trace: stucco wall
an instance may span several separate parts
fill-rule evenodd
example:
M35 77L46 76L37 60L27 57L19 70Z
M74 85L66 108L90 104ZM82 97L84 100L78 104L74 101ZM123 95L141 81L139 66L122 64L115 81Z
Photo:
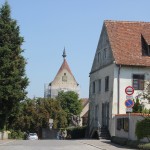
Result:
M132 86L132 82L133 74L144 74L145 76L145 80L149 80L150 78L150 69L149 67L145 68L147 67L129 67L121 66L120 71L120 88L119 93L120 91L120 106L119 113L122 114L126 113L126 109L125 104L126 97L125 88L128 86ZM114 72L114 83L113 90L114 88L113 93L113 104L112 113L115 114L116 114L117 110L117 106L118 92L117 88L118 84L117 82L118 74L118 68L116 65ZM134 98L139 94L140 90L135 90L133 95L133 99Z
M90 80L90 121L97 119L95 117L96 112L94 111L96 111L95 107L98 106L98 109L99 107L97 114L98 112L97 116L98 114L98 120L101 125L102 125L102 103L106 103L106 102L110 103L109 109L110 115L111 113L111 108L112 108L111 104L112 104L113 85L114 71L113 73L114 68L114 64L110 65L92 74L91 73ZM105 77L108 76L109 76L109 90L107 91L105 91ZM95 80L96 84L95 93L92 93L92 84ZM98 88L98 80L101 79L101 90L99 93ZM92 126L97 126L97 122L95 121L94 120L94 125Z
M50 90L51 92L51 97L53 98L57 96L59 91L63 90L64 91L73 91L79 94L79 87L73 76L65 69L63 69L61 73L60 71L59 75L58 73L54 80L51 84ZM67 81L62 81L62 77L64 76L64 73L66 73L67 79Z
M8 134L5 130L4 132L0 132L0 140L8 139Z
M126 108L125 104L126 98L125 88L128 86L132 86L132 80L133 74L144 74L146 80L149 80L150 76L150 68L148 67L133 67L121 66L120 71L120 81L119 96L120 94L119 103L119 114L125 114L126 112ZM112 116L110 120L110 125L111 123L110 130L110 134L114 136L115 136L115 121L114 117L117 113L118 107L118 76L119 66L115 66L114 69L114 78L113 91L113 95L112 112ZM133 99L134 98L139 94L140 90L135 90L133 95ZM148 104L146 103L147 108L150 108L150 104ZM145 102L147 102L146 100Z
M123 114L125 115L121 115L115 116L116 127L115 130L116 134L114 135L118 137L123 137L128 139L131 140L137 140L137 138L135 134L135 130L137 121L145 119L144 118L143 116L139 116L134 114L128 115L130 114ZM117 130L117 119L119 118L129 118L129 131L127 132L122 129L121 130ZM149 141L145 138L140 141L147 142Z

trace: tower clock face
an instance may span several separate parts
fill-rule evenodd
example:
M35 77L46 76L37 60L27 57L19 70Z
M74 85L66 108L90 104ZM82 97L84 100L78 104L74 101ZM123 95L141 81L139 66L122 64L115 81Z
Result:
M62 81L67 82L67 76L65 72L64 75L62 77Z

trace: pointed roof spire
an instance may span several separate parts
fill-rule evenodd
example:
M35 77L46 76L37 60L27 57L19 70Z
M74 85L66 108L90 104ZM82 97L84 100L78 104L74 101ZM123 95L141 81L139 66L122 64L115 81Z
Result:
M64 59L66 59L64 58L68 55L66 55L65 46L64 48L63 55L62 55Z

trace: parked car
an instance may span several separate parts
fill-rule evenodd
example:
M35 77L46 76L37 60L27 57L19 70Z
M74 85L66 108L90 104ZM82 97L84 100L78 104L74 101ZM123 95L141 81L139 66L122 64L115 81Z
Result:
M27 140L38 140L38 136L37 133L29 133L27 137Z

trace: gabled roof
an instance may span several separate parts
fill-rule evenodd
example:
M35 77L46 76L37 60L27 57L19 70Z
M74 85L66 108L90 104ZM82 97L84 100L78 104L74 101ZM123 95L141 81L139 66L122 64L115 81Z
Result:
M73 75L67 62L65 58L56 76L59 74L61 74L59 73L65 69L73 76Z
M110 44L112 51L116 64L126 65L143 66L150 66L150 57L148 56L142 56L142 49L141 36L143 36L146 42L150 45L150 22L139 22L121 21L109 21L107 20L103 22L106 28Z

